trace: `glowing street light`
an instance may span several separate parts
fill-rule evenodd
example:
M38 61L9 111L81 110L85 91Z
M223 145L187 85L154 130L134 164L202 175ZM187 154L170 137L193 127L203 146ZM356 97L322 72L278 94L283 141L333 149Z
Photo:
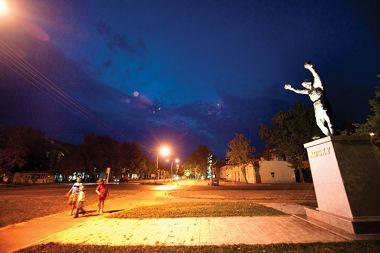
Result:
M167 157L170 153L170 149L168 147L164 146L163 146L159 149L159 152L157 154L156 166L156 170L157 176L156 177L157 181L159 179L159 175L158 162L159 155L160 153L163 157Z
M370 132L369 134L370 138L370 141L373 145L374 143L374 139L375 133L374 132Z
M170 149L168 147L164 146L162 148L161 146L160 153L161 155L165 157L167 157L170 153Z
M178 166L179 160L180 159L176 158L174 160L173 159L171 160L170 175L171 181L173 178L172 168L173 166L173 161L176 163L177 168Z
M4 16L8 13L9 9L8 8L8 4L6 0L0 0L0 16Z

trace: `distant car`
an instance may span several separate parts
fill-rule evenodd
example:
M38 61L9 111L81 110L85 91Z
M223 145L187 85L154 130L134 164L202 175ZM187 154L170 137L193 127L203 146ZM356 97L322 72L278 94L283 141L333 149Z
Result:
M113 181L115 183L120 183L120 179L118 178L114 178Z
M215 178L213 178L211 182L211 185L214 186L219 186L219 180L218 180Z

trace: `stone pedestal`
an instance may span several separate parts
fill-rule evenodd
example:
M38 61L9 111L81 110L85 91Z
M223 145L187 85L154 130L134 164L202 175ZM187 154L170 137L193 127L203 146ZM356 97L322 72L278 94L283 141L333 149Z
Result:
M304 144L308 154L314 185L318 206L316 210L310 209L306 209L308 218L314 219L352 234L380 234L380 162L376 157L371 143L368 138L352 136L333 136L323 138Z

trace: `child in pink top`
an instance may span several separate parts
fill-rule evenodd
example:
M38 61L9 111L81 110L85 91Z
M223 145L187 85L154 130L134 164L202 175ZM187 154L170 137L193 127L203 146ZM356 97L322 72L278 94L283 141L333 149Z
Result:
M98 213L101 214L103 213L104 205L104 203L108 195L108 187L105 183L103 179L99 179L98 182L99 185L98 185L96 189L96 193L98 194Z

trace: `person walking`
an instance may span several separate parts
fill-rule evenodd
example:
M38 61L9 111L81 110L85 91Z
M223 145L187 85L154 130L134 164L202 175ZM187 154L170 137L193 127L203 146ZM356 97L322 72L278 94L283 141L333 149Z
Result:
M74 218L77 218L80 212L83 214L81 215L85 215L86 211L84 210L86 194L85 190L85 186L83 185L82 184L79 188L80 191L79 192L77 202L76 210Z
M108 187L106 183L105 184L105 180L101 178L101 179L98 180L98 185L96 189L96 193L98 194L98 213L101 214L103 213L104 209L104 204L107 197L109 193Z
M76 183L74 183L70 190L67 192L66 196L69 196L69 200L68 203L71 207L71 209L68 215L70 216L73 214L75 207L76 209L76 204L78 197L78 196L80 190L79 189L81 185L82 187L81 178L78 177L76 180Z

